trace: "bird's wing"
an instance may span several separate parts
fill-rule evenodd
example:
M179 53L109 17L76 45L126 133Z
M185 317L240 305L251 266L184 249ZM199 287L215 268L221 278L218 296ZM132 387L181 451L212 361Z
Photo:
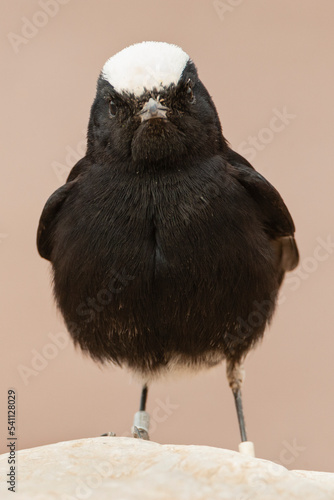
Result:
M242 156L238 153L234 151L230 148L228 148L227 155L227 159L230 164L237 167L247 167L251 169L251 170L255 170L253 166Z
M73 167L68 177L66 184L57 189L48 199L44 207L41 215L37 232L37 246L39 254L44 258L51 261L52 243L52 233L57 216L61 208L69 193L73 188L82 173L89 168L90 164L86 158L83 158Z
M66 182L68 183L68 182L72 181L91 167L91 161L85 156L74 165L70 172Z
M58 189L50 196L45 205L40 218L37 233L37 246L40 256L48 260L51 260L52 246L52 232L57 215L70 191L72 190L74 184L76 184L76 180L74 180L65 184Z
M293 269L297 266L299 259L298 249L294 237L295 227L291 216L283 200L278 192L262 175L255 171L249 162L236 152L230 150L227 156L228 161L231 167L230 173L245 189L259 207L264 227L272 242L273 247L283 271L288 271Z

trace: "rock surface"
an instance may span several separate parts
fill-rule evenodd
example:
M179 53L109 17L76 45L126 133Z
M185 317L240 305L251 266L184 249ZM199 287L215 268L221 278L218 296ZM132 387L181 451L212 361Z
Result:
M301 471L290 471L282 466L266 460L248 457L233 451L203 446L165 445L124 437L98 437L60 443L19 451L16 456L18 465L15 496L7 491L6 476L9 470L8 454L0 456L0 498L15 498L15 500L77 500L81 499L98 500L236 500L334 500L334 474L328 473Z

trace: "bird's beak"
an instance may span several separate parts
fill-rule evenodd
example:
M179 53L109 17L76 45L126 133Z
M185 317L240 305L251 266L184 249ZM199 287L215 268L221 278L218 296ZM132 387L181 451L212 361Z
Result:
M150 98L145 104L141 110L136 114L140 117L142 122L153 118L160 118L167 119L166 114L169 108L165 106L164 106L158 101L152 98Z

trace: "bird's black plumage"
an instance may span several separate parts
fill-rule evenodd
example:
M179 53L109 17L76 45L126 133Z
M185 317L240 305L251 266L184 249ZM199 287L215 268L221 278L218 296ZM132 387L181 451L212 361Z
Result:
M162 89L146 89L139 98L128 92L117 92L101 74L89 121L87 154L73 168L66 183L49 198L42 213L38 231L38 249L41 256L52 262L55 298L75 342L96 359L126 365L148 379L181 364L189 366L211 366L225 359L237 364L260 338L273 313L278 290L285 272L294 268L299 260L294 237L294 225L288 210L278 192L243 157L231 150L224 137L213 101L199 79L193 62L189 59L178 82ZM150 98L168 108L166 118L153 118L142 121L138 113Z

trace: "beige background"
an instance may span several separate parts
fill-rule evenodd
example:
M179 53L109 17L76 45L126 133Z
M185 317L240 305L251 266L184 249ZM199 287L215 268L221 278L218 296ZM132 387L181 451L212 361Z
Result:
M256 168L279 189L295 219L302 264L285 283L280 306L262 345L248 356L244 400L249 437L256 443L257 455L293 468L334 471L333 332L333 297L334 248L319 248L319 239L334 238L333 219L333 74L333 1L312 1L224 0L219 2L186 0L113 2L105 0L49 0L49 14L41 14L43 0L1 2L1 52L2 78L1 107L2 168L0 239L1 271L1 451L5 452L7 388L14 387L18 395L18 442L20 448L96 435L111 430L120 435L128 434L141 389L126 371L110 367L102 369L74 349L70 342L56 346L54 336L66 330L52 300L49 265L38 256L35 245L35 233L41 211L48 196L64 182L68 170L82 154L84 135L100 69L107 58L129 44L144 40L161 40L179 44L193 59L218 108L225 134L235 149L245 153L255 136L257 146L247 153ZM236 449L239 437L233 399L225 379L225 368L221 366L203 374L154 384L150 391L148 407L154 416L152 439L162 443L194 443ZM283 124L272 119L285 108L289 116ZM28 26L29 20L39 27Z

